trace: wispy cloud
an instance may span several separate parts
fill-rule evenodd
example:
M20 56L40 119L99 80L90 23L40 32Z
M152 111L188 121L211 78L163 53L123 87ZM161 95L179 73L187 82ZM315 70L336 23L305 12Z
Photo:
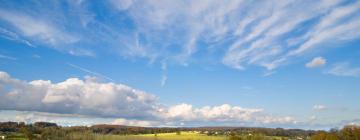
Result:
M37 59L41 58L41 56L37 54L33 54L32 56L33 58L37 58Z
M314 58L309 62L304 65L308 68L313 68L325 65L326 63L326 59L322 57L316 57Z
M360 9L360 2L356 0L356 2L349 4L345 6L341 6L334 9L328 14L320 20L318 24L303 36L306 40L299 48L295 50L290 52L291 55L296 54L300 54L314 47L318 44L331 40L332 41L350 40L359 37L360 33L355 30L360 29L360 16L357 14Z
M318 44L334 39L342 40L346 37L349 40L359 37L359 34L355 33L360 27L358 26L359 16L354 16L359 9L358 2L344 6L338 6L340 3L331 3L319 1L310 3L295 1L285 3L272 5L271 1L268 5L263 4L261 8L263 12L259 12L255 15L246 17L240 23L242 31L243 37L240 36L230 47L223 60L223 63L234 68L243 69L243 65L250 64L255 64L266 67L268 69L273 69L283 64L288 61L291 55L303 53L310 48L314 47ZM305 32L303 36L292 36L287 34L290 32L299 32L298 27L303 26L305 22L315 19L313 18L320 18L320 20L314 21L314 27L303 28L301 32ZM341 18L334 18L334 15L338 15L343 11L348 11L346 14L342 14ZM298 40L297 43L286 44L285 40ZM250 32L245 33L248 28ZM289 49L290 48L296 48L295 50ZM327 14L328 10L331 13ZM332 25L325 25L329 23ZM341 37L343 34L344 38Z
M29 37L33 38L42 42L48 43L50 46L56 48L58 44L69 43L73 43L79 40L75 37L58 29L49 23L46 23L46 22L31 16L21 14L14 12L9 12L1 10L0 13L0 18L12 24L16 29L20 30L23 35Z
M168 78L167 75L167 64L164 60L162 63L161 70L162 70L161 83L160 83L162 87L165 86L166 83Z
M69 63L66 64L72 67L87 73L92 75L100 77L113 82L115 81L111 78L102 74L98 73L82 67Z
M0 53L0 58L5 59L12 60L16 60L18 59L14 57L1 54Z
M328 109L325 105L314 105L313 108L313 110L320 111Z
M331 69L326 72L326 73L338 76L342 76L359 77L360 75L360 67L351 67L349 63L348 62L344 62L342 63L338 63L333 65Z
M74 55L96 56L96 52L109 52L119 54L124 58L137 59L135 58L148 59L151 63L161 61L165 59L170 62L180 64L185 66L212 58L213 63L221 63L228 67L245 70L247 66L252 65L263 67L268 70L272 70L310 52L313 48L324 49L328 46L332 46L329 42L341 42L358 39L360 35L358 31L360 27L360 2L327 1L286 1L281 2L271 1L256 2L235 0L223 2L213 0L197 1L176 1L156 0L152 1L124 0L110 0L99 6L106 14L99 14L91 8L91 1L73 2L65 2L71 9L65 9L57 3L50 4L57 8L51 8L44 6L24 7L17 11L8 12L5 8L0 10L0 18L12 27L3 25L4 29L11 28L13 32L24 37L28 40L39 42ZM53 17L43 15L49 11ZM7 6L8 9L16 9L16 7ZM96 51L102 49L106 51Z
M165 86L165 85L167 81L167 75L163 74L165 75L162 75L161 80L161 85L162 87Z
M19 35L14 32L12 32L3 28L0 27L0 36L7 39L22 43L30 47L36 47L36 46L32 44L28 41L19 37Z

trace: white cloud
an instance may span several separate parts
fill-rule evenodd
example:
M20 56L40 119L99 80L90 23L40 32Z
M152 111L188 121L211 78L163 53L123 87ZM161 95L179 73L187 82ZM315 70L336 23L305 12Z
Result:
M154 126L158 125L158 123L153 121L149 121L137 120L131 120L120 118L122 119L116 119L112 122L111 123L111 124L118 125L136 126L140 126L145 127L143 126L147 127L150 126Z
M21 122L29 123L40 122L51 122L59 124L57 125L68 126L87 126L97 124L110 124L115 119L111 118L99 118L81 115L71 114L67 114L49 113L45 112L27 111L2 110L0 110L0 122L10 121Z
M83 37L90 38L90 34L79 33L77 28L75 31L74 27L70 27L64 23L75 25L77 25L69 21L60 22L63 17L59 16L63 11L60 12L56 10L57 8L51 9L54 11L42 11L45 7L37 7L30 10L33 12L28 12L13 10L8 10L0 9L0 21L4 21L2 26L7 28L0 27L0 35L5 38L11 40L24 44L31 47L44 46L68 53L72 55L81 56L95 56L95 53L91 50L94 48L87 48L84 46L89 46L89 41ZM48 12L52 12L57 14L52 14L53 17L50 18L43 14ZM87 44L85 45L78 45L80 44ZM79 16L80 20L83 19ZM71 31L68 29L71 28Z
M220 122L238 122L249 123L272 124L291 124L296 123L295 118L291 117L281 117L271 116L264 113L262 109L251 109L243 108L236 106L232 106L225 104L218 106L212 106L214 107L207 106L200 108L193 108L193 106L188 104L178 104L180 105L171 106L165 114L163 119L172 119L184 121L197 121Z
M326 63L326 59L325 59L322 57L317 57L313 58L310 62L306 63L306 65L304 65L308 68L313 68L325 65Z
M340 63L334 64L330 70L326 72L326 73L338 76L342 76L359 77L360 75L360 67L351 67L349 63L345 62L344 63Z
M318 44L331 40L331 41L340 40L338 41L344 40L348 40L360 37L360 33L355 31L360 28L360 17L355 14L360 10L360 2L357 2L336 8L324 17L322 19L311 31L308 32L303 36L308 39L296 50L290 52L291 55L300 54L314 47Z
M284 55L290 51L289 46L284 43L283 40L294 38L285 35L292 31L295 32L298 27L305 22L315 17L320 16L323 14L336 4L332 5L321 1L307 3L303 1L288 1L284 3L274 3L270 1L250 7L248 10L259 9L264 9L260 12L248 12L256 14L252 15L245 15L243 21L255 21L253 22L246 22L248 25L241 25L243 30L243 35L236 37L238 38L228 49L223 60L224 64L234 68L243 69L245 65L249 64L262 66L270 70L274 69L288 61L288 56ZM251 31L246 32L247 30Z
M57 113L79 114L112 117L151 117L156 110L156 97L139 90L134 89L125 85L110 83L101 83L91 80L81 80L77 78L70 78L62 82L56 83L52 83L51 81L37 80L27 82L12 78L6 72L1 72L0 74L1 100L0 105L1 109L20 110L39 111Z
M76 78L70 78L58 83L53 83L47 80L35 80L29 82L13 78L5 72L0 72L0 110L36 111L45 112L52 114L62 114L76 115L88 117L112 118L111 123L115 124L138 125L144 125L148 126L159 125L176 125L186 121L186 124L195 124L199 122L205 123L208 122L227 123L268 124L292 124L296 123L295 118L288 116L277 116L269 115L262 109L243 108L238 106L233 106L226 104L212 107L208 106L196 108L189 104L180 104L172 106L165 106L158 103L156 96L121 84L109 83L101 83L89 78L83 80ZM38 119L43 119L53 120L54 118L45 117L43 114L38 117L29 117L25 116L21 117L30 121Z
M78 40L79 39L74 36L64 32L63 31L58 29L49 23L34 18L26 15L18 14L14 12L9 12L1 10L0 13L0 18L10 23L25 36L34 38L37 40L39 40L48 44L52 47L58 47L58 45L65 43L65 44L74 43L78 41Z
M326 110L328 108L326 106L322 105L314 105L313 108L313 110L322 111L322 110Z

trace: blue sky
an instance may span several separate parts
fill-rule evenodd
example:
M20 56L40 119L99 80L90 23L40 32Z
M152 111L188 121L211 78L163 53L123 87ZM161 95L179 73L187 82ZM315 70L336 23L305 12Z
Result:
M207 0L203 1L162 1L113 0L97 1L78 0L72 1L0 1L0 111L0 121L21 121L32 122L42 120L55 122L65 125L84 125L102 123L148 126L196 126L219 125L306 128L320 129L340 126L353 123L359 123L360 110L358 101L360 88L360 48L360 1L325 0L321 1L242 1L238 0L220 1Z

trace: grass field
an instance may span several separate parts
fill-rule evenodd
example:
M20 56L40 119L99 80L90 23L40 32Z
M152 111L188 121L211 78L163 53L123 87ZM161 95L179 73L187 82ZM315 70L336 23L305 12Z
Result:
M69 136L65 139L86 140L228 140L229 138L230 137L224 135L216 136L209 136L205 134L202 134L190 132L181 132L179 135L175 133L166 133L150 134L130 135L114 135L108 134L110 135L96 134L95 134L73 133L66 136ZM9 135L7 135L7 139L12 140L27 140L23 134L19 133L12 133ZM281 140L282 138L283 137L266 136L260 139L269 140ZM241 136L243 140L244 139L248 139L250 138L246 138L246 136Z
M23 134L19 133L10 133L6 135L5 134L1 134L1 135L5 135L6 136L6 140L27 140L27 138L25 138L25 136Z
M98 135L96 136L96 140L225 140L228 138L225 136L209 136L202 134L193 133L189 132L181 132L180 136L175 133L163 133L157 134L155 137L155 134L151 134L135 135L119 136L121 135Z

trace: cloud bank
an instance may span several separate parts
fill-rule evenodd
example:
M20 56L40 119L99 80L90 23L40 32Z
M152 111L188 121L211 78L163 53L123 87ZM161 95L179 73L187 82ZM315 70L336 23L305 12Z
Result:
M47 80L35 80L29 82L13 78L5 72L0 72L0 110L7 110L30 111L44 112L56 114L64 114L81 115L100 118L111 118L116 119L110 123L117 124L140 125L148 126L155 125L176 125L180 123L193 124L200 124L206 122L212 122L240 124L252 124L269 125L280 124L284 125L297 123L294 117L288 116L275 116L267 114L263 109L255 108L244 108L237 106L232 106L227 104L216 106L208 106L197 108L185 103L172 106L167 106L163 105L157 101L157 97L151 94L121 84L109 83L102 83L94 80L94 78L81 79L75 78L70 78L58 83L53 83Z
M91 79L91 78L83 80L76 78L70 78L62 82L56 83L46 80L36 80L28 82L12 78L6 72L0 72L1 94L0 103L1 109L33 111L39 111L57 113L76 114L91 115L107 117L146 117L151 116L156 110L156 97L139 90L134 89L125 85L110 83L99 83Z

